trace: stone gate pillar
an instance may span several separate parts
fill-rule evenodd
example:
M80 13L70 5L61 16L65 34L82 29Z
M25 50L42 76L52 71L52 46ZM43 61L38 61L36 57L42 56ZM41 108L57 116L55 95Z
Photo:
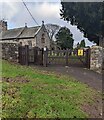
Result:
M90 63L90 69L100 73L102 72L102 66L104 55L103 48L99 46L92 46L91 49Z

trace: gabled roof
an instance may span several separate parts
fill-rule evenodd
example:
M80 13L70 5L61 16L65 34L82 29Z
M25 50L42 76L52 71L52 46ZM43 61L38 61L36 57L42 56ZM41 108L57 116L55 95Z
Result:
M24 29L25 28L15 28L17 29L12 29L4 31L3 30L0 34L0 39L14 39L18 37Z
M0 34L0 39L4 40L15 39L26 38L30 38L35 37L35 36L37 32L40 27L41 26L37 26L35 27L29 27L31 28L25 27L19 28L11 29L4 31L3 30Z
M40 27L38 25L37 27L33 27L29 28L28 27L24 28L23 32L17 37L19 38L24 38L35 37L36 33Z

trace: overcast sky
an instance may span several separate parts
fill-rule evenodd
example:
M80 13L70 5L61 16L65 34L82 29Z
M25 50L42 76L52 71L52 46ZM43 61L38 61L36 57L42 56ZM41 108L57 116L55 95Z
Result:
M94 43L89 42L86 38L84 38L82 33L78 30L76 26L71 26L70 23L68 23L62 19L60 19L60 11L61 7L60 0L31 0L31 2L28 2L25 0L24 1L34 17L39 25L40 25L42 24L42 20L44 20L45 24L51 23L52 24L56 24L61 26L65 26L69 28L74 36L74 44L76 44L82 40L83 39L85 39L86 43L86 44L91 46ZM21 2L22 0L15 1L9 0L4 0L6 1L1 0L4 2L0 2L0 8L3 8L0 10L1 18L2 20L3 18L8 21L8 28L11 29L20 27L24 27L25 25L26 22L28 27L32 27L37 25L33 20L32 18L26 9L23 3ZM34 1L36 2L33 2Z

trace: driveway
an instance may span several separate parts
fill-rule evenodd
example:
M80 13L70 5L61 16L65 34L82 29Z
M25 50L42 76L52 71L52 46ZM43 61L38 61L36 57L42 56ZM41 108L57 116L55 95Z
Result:
M99 91L102 91L102 74L97 73L93 71L89 70L85 68L79 67L72 67L58 66L51 66L45 67L41 66L43 67L39 66L38 67L36 66L35 65L36 68L48 71L50 71L62 74L71 76L75 78L77 80L88 85L89 86Z

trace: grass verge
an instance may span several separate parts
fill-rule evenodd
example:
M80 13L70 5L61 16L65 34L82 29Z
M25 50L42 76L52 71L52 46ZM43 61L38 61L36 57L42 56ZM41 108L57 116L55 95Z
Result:
M64 76L45 71L34 69L30 67L18 65L4 61L2 63L2 91L2 118L85 118L89 117L86 113L81 110L81 107L84 103L93 104L94 100L94 96L100 96L97 92L93 90L86 85L76 81L71 77Z

